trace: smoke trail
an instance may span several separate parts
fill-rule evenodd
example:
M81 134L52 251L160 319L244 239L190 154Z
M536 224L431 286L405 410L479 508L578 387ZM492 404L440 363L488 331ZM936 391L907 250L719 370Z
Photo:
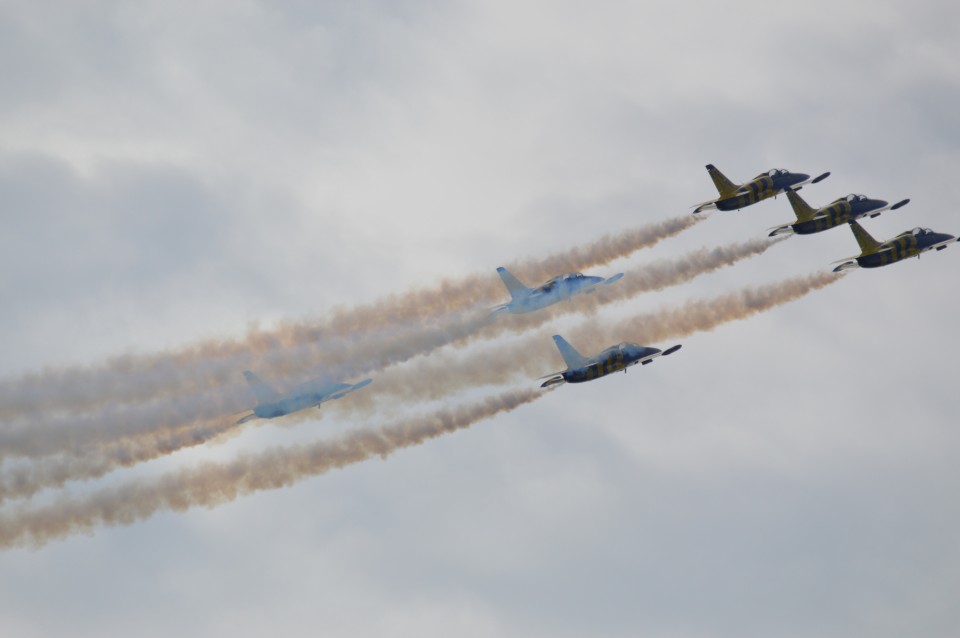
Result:
M355 393L347 403L338 403L324 409L341 409L355 415L365 410L371 411L379 399L419 402L444 399L465 388L499 385L525 379L534 379L557 369L560 363L548 332L526 335L514 342L488 347L476 352L444 352L385 370L378 378L376 393ZM711 330L727 322L745 319L798 298L839 280L843 275L830 272L789 279L764 286L747 288L705 300L695 300L612 323L589 320L566 335L585 353L598 351L612 343L628 339L651 345L668 338L676 338ZM7 497L29 495L47 486L61 485L68 479L98 477L113 468L103 459L104 453L95 451L83 459L74 459L69 466L34 470L31 475L5 481ZM161 439L162 433L156 433L165 444L152 449L153 440L143 443L136 455L126 446L110 458L120 466L119 460L146 460L172 451L174 439ZM231 427L229 423L214 423L193 438L188 424L179 435L183 445L199 443ZM729 257L729 251L719 251L714 258Z
M377 395L358 396L349 408L355 412L361 408L371 409L378 398L416 397L422 400L438 400L464 388L498 385L523 379L533 380L564 367L550 336L551 332L544 331L524 336L518 341L467 353L444 352L386 371L377 378ZM615 343L627 340L655 346L667 338L678 338L712 330L725 323L742 320L794 300L839 280L843 275L830 272L794 278L762 286L742 289L706 300L693 300L612 323L589 320L565 335L585 356L589 356Z
M241 431L232 419L220 418L206 421L191 422L176 429L145 433L135 437L126 437L96 445L89 445L82 449L72 449L23 465L8 469L0 474L0 504L11 498L24 498L32 496L43 489L63 487L69 481L101 478L114 470L158 458L176 451L203 444L229 433Z
M597 306L688 281L697 276L760 254L783 239L770 240L765 238L710 249L704 248L673 259L665 259L631 269L617 284L602 287L594 294L535 313L519 316L503 316L495 323L488 313L456 314L427 326L411 325L385 335L369 335L362 339L345 339L316 351L313 343L291 343L290 349L271 352L268 369L276 382L299 378L312 373L321 364L330 376L347 379L371 373L450 344L464 345L474 338L490 338L508 332L520 332L537 327L565 313L586 311ZM130 438L181 425L243 410L251 399L234 368L232 385L216 388L211 392L181 396L136 407L112 406L91 415L68 415L22 420L0 432L0 456L17 454L36 457L69 449L86 452L91 446L108 442L118 437Z
M203 342L177 351L143 356L126 356L112 359L98 366L47 370L0 383L0 419L32 415L43 411L92 409L108 403L141 401L183 394L199 387L210 387L231 382L236 370L253 367L261 356L273 350L288 348L294 343L332 341L398 325L429 322L447 314L493 303L504 294L500 283L492 273L488 275L474 275L458 280L445 280L433 288L410 291L370 304L347 309L336 309L326 318L282 323L272 330L252 330L242 339ZM698 217L684 215L629 231L609 235L587 245L562 252L542 260L533 260L513 266L520 275L536 279L545 278L563 270L577 270L606 263L678 234L700 221ZM216 360L223 360L225 365L210 365Z
M161 510L181 511L196 506L210 507L232 501L241 495L288 486L300 480L378 456L384 458L398 449L414 446L441 435L465 428L477 422L514 409L544 395L539 389L504 393L465 407L441 410L432 414L407 420L376 430L358 431L330 441L322 441L301 447L275 448L257 454L242 456L231 462L221 464L209 463L177 471L157 479L132 481L115 488L105 489L83 499L62 498L49 507L17 509L14 513L0 515L0 548L29 545L36 547L72 533L88 532L100 525L120 525L142 520Z

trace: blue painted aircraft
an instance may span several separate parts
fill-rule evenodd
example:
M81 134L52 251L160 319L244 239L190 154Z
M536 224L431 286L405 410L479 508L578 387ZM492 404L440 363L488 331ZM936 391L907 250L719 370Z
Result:
M282 395L270 387L249 370L243 373L257 401L253 413L240 419L236 423L241 424L254 419L270 419L286 415L319 405L324 402L341 398L351 392L370 384L372 380L366 379L356 384L335 383L323 380L312 380L300 385L288 394Z
M589 381L622 370L626 372L628 367L638 364L646 365L656 357L669 355L681 348L679 344L665 350L625 342L608 348L594 357L587 358L580 354L561 335L554 335L553 338L568 368L564 371L552 374L542 378L550 377L540 387L547 387L564 383L577 383Z
M835 200L828 205L818 209L812 207L792 189L786 193L798 221L773 228L770 237L788 234L812 234L865 217L875 218L887 210L897 210L911 201L904 199L891 206L887 201L869 198L861 194L851 194Z
M734 184L710 163L706 167L719 193L719 197L695 206L694 214L713 209L724 211L738 210L787 191L789 189L798 189L809 182L815 184L827 178L831 173L826 172L811 180L809 175L801 173L793 173L785 169L773 169L758 175L750 181L741 185Z
M851 221L850 226L861 248L861 255L845 259L833 272L840 272L855 267L871 268L883 266L915 256L932 249L939 251L944 249L951 243L958 241L958 238L948 234L935 232L930 229L918 228L904 232L894 238L882 243L878 242L855 221Z
M510 302L497 307L493 310L494 314L505 311L514 314L520 314L535 311L567 299L578 294L593 292L598 286L610 284L617 281L623 277L623 273L619 273L607 279L593 276L586 276L581 273L568 273L554 277L537 288L529 288L523 284L505 268L499 267L497 271L512 298Z

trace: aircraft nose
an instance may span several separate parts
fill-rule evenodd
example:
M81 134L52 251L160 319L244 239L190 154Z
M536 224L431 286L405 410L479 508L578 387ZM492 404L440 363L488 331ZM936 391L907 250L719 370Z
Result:
M869 200L873 207L878 208L885 208L889 206L889 204L887 201L878 199Z
M804 183L810 180L810 176L808 174L798 173L793 173L791 184Z

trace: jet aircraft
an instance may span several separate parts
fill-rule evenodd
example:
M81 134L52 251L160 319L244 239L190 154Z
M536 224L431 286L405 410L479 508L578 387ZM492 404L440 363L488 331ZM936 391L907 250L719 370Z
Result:
M540 387L547 387L564 383L577 383L589 381L622 370L626 372L627 368L638 363L645 365L651 362L656 357L669 355L680 349L682 345L676 345L664 351L659 349L626 342L608 348L594 357L587 358L580 354L559 334L552 337L567 365L567 370L542 377L547 379Z
M366 379L356 384L346 384L317 379L302 384L286 395L282 395L270 387L249 370L243 373L257 401L253 413L240 419L236 423L241 424L254 419L272 419L316 406L326 401L338 399L371 383L372 379Z
M497 271L512 298L510 302L494 308L493 314L505 311L515 314L520 314L535 311L567 299L577 294L593 292L598 286L614 283L623 277L623 273L619 273L607 279L601 277L589 276L576 272L556 276L536 288L529 288L523 284L505 268L499 267Z
M835 200L828 205L814 210L795 190L791 189L786 192L797 219L795 223L783 225L773 229L769 237L793 233L803 235L817 233L841 224L856 220L868 216L873 219L886 210L896 210L906 205L911 200L905 199L891 206L885 200L871 199L861 194L851 194Z
M941 250L951 243L957 241L957 237L943 233L936 233L930 229L918 228L904 232L892 239L882 243L878 242L871 236L855 221L851 221L850 226L861 248L861 255L833 263L843 262L833 272L838 272L857 267L871 268L883 266L915 256L932 249Z
M706 167L719 193L719 198L702 203L696 206L694 214L707 210L717 209L723 211L738 210L791 189L798 189L808 183L817 183L827 178L831 172L826 172L811 180L809 175L801 173L793 173L785 169L773 169L758 175L750 181L741 185L734 184L710 163Z

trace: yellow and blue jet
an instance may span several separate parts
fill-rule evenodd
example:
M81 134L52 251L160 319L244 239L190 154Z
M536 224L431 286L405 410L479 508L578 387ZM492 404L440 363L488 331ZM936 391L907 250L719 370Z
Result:
M366 379L356 384L337 383L318 379L302 384L286 395L282 395L266 384L250 371L243 371L244 375L257 401L253 413L240 419L236 423L241 424L254 419L270 419L286 415L316 406L326 401L339 399L351 392L370 384L372 380Z
M855 221L850 221L850 227L861 248L861 255L836 262L843 261L833 272L839 272L856 267L871 268L883 266L915 256L932 249L941 250L951 243L957 241L957 237L943 233L938 233L926 228L915 228L883 243L878 242Z
M589 293L599 286L613 283L622 278L624 273L619 273L607 279L594 276L586 276L578 272L568 273L554 277L536 288L530 288L524 285L504 267L498 267L497 271L511 296L511 301L493 309L493 315L504 311L514 314L520 314L535 311L567 299L578 294Z
M887 201L869 198L861 194L850 194L845 197L836 199L828 205L815 210L792 189L786 193L797 219L794 223L780 226L773 229L769 237L794 233L802 235L817 233L864 217L874 218L887 210L897 210L911 201L904 199L891 206Z
M694 214L713 209L724 211L741 209L784 192L790 189L798 189L808 183L817 183L827 178L831 172L826 172L811 180L809 175L801 173L793 173L785 169L773 169L758 175L750 181L741 185L734 184L713 165L709 163L706 167L718 191L720 197L695 206Z
M596 379L621 370L625 371L631 366L638 364L646 365L657 357L669 355L680 349L682 345L676 345L664 351L659 349L626 342L608 348L594 357L587 358L580 354L561 335L554 335L553 338L567 366L567 370L549 375L547 380L540 387L547 387L564 383L580 383Z

